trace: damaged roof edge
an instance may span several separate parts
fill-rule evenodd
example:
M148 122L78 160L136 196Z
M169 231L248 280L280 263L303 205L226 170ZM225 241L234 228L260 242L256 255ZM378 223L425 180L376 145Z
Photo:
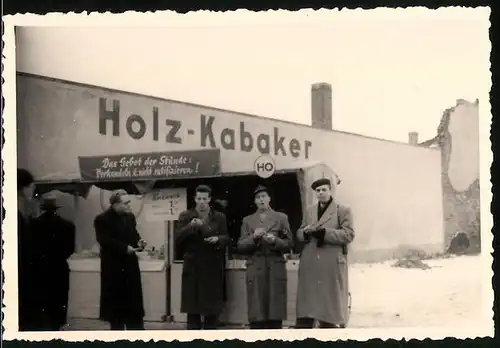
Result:
M479 100L478 98L473 102L469 101L465 99L456 99L456 105L450 107L445 109L442 114L438 127L437 131L437 135L430 139L426 141L419 143L418 146L428 148L435 145L439 145L437 143L441 135L440 132L448 130L448 125L449 119L459 106L476 106L479 104Z

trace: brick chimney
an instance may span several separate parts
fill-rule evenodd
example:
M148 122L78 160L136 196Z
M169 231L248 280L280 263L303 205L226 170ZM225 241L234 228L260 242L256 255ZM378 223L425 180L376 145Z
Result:
M311 107L312 127L317 128L331 130L332 128L332 88L330 84L326 83L316 83L312 85L311 92Z
M408 143L411 145L418 145L418 136L419 136L418 132L409 132L408 135Z

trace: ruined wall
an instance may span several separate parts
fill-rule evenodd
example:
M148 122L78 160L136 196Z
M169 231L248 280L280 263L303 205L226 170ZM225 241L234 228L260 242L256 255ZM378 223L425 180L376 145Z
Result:
M456 105L445 111L440 123L437 136L432 140L422 144L427 146L435 144L441 148L442 164L443 206L445 229L445 245L449 245L451 238L458 232L466 232L471 242L469 252L480 252L480 195L479 172L479 123L478 100L473 103L463 100L457 100Z

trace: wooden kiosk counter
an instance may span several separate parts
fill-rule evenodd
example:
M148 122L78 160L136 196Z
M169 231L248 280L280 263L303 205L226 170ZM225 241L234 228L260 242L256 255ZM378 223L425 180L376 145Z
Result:
M70 259L69 263L70 267L70 287L68 309L68 317L78 318L99 319L100 283L100 258L96 258L78 259ZM165 320L165 313L167 306L166 295L167 297L166 264L165 260L140 260L139 264L141 271L144 297L145 321L161 321Z
M167 318L166 314L168 310L167 271L166 263L161 260L148 261L140 260L140 266L142 274L145 313L145 320L158 322L165 321L169 319L176 322L186 322L185 314L180 313L180 295L181 267L172 267L171 308L171 317ZM99 258L70 260L71 271L68 316L76 318L98 319L99 313L100 269ZM236 262L229 261L226 268L228 297L224 310L220 318L221 323L247 325L247 313L245 264L241 259ZM287 262L288 276L288 318L285 322L286 325L293 325L295 318L295 298L297 283L297 273L298 261L291 260Z

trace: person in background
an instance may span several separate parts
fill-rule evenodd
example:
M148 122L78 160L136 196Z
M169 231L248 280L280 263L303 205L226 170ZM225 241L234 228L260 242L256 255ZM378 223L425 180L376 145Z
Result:
M267 188L259 185L254 192L254 201L257 207L257 212L242 219L241 234L238 244L238 250L242 253L249 255L246 274L247 280L247 292L248 318L251 329L281 329L283 320L287 317L287 278L286 261L283 254L291 250L293 244L293 240L287 215L273 210L270 206L271 199Z
M30 172L24 169L17 169L17 189L18 211L18 313L18 321L19 331L33 331L41 329L37 299L37 286L34 256L36 245L33 240L33 232L32 225L33 213L32 204L35 188L34 177Z
M138 258L136 252L144 249L147 243L142 239L137 230L135 217L130 211L130 201L124 191L116 191L109 198L110 207L95 218L94 225L97 241L100 245L101 265L100 319L110 322L111 330L144 330L144 310L141 275Z
M297 318L296 328L312 328L316 319L319 323L320 328L341 328L346 326L348 318L348 284L347 245L353 241L355 235L353 227L353 220L350 208L338 204L334 199L334 193L339 180L332 185L330 179L322 178L312 183L311 187L317 195L318 203L309 208L302 225L297 232L298 240L307 242L302 252L299 265L298 276L297 305L296 304Z
M211 187L204 185L199 185L195 191L195 208L181 213L175 227L175 247L183 259L181 302L181 312L187 313L187 330L216 329L218 317L222 311L224 303L225 257L225 249L230 240L227 229L226 216L210 207L211 195Z
M41 309L41 323L44 330L53 331L58 331L66 324L69 286L69 268L67 260L75 250L75 225L71 222L64 219L57 214L57 210L61 207L57 204L55 197L44 197L40 206L41 215L33 221L34 238L37 252L36 261L38 276L42 280L37 286Z

